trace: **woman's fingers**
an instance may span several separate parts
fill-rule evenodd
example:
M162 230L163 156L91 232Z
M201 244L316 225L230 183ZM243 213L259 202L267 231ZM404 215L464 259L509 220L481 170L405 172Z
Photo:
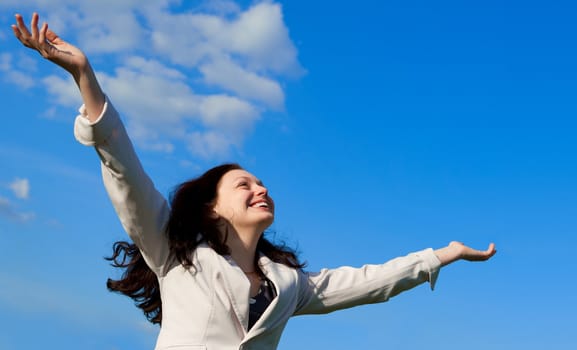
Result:
M32 38L32 35L24 22L23 18L20 14L16 14L16 25L12 27L15 35L20 42L27 47L37 49L37 45ZM37 22L37 16L36 19Z
M494 243L490 243L488 250L488 252L490 255L494 255L492 254L496 253L495 245Z
M488 249L484 251L472 250L471 251L468 258L469 260L478 261L483 261L487 260L493 256L496 252L494 243L491 243L488 248Z
M38 23L39 17L37 13L33 13L30 25L31 34L33 42L34 41L38 41L39 36L38 29Z
M16 18L17 28L19 31L21 36L29 37L31 35L28 29L24 23L22 16L20 14L16 14L15 16Z
M48 28L47 23L43 23L43 24L39 32L38 42L42 43L46 42L46 33Z
M11 26L15 36L23 45L38 52L44 58L56 64L72 74L78 74L88 66L88 61L85 55L77 48L61 39L58 35L48 28L48 24L45 22L39 27L39 15L34 12L28 28L24 22L23 17L19 14L15 14L16 24Z
M494 255L496 251L495 248L495 244L491 242L487 250L481 252L481 255L485 258L489 258L493 255Z
M61 40L57 41L55 40L59 39L58 35L54 32L48 28L48 24L46 23L44 23L45 28L46 26L45 34L45 38L51 43L56 45L61 43Z
M20 31L16 25L11 25L11 27L15 36L18 40L23 41L20 39L21 35Z
M39 22L39 16L37 13L33 13L30 23L30 28L27 27L22 16L20 14L16 14L16 25L11 26L15 35L20 42L25 46L37 51L45 58L50 59L54 53L54 48L47 40L53 39L58 37L51 31L49 31L47 23L43 23L39 30L38 24ZM47 38L47 32L49 33Z

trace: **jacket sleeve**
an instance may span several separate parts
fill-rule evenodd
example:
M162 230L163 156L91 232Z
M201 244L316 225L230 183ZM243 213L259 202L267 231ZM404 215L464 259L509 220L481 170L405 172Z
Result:
M383 302L404 291L412 288L428 280L433 290L441 264L431 248L418 252L412 253L404 257L395 258L382 265L366 265L360 268L342 267L335 269L324 269L317 273L301 273L299 283L299 299L295 315L310 314L320 314L364 304Z
M74 131L76 139L84 145L94 146L101 161L101 169L104 184L112 203L121 222L128 235L141 251L145 260L149 266L157 275L161 274L168 259L169 250L168 243L164 230L169 214L168 204L165 199L156 189L150 178L144 171L124 127L116 110L107 98L102 113L96 121L91 124L86 117L86 111L84 105L80 109L80 114L75 121Z

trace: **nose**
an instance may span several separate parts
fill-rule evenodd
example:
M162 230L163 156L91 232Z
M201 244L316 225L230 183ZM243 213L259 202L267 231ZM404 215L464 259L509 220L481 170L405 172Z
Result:
M268 190L264 185L256 184L256 191L257 195L269 196L268 195Z

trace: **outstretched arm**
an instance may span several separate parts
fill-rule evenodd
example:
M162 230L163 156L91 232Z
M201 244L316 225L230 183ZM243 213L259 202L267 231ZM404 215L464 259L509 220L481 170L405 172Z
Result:
M75 135L78 141L85 145L93 145L100 158L104 184L121 222L131 239L140 249L144 258L154 272L158 274L163 273L169 252L168 243L164 234L164 226L169 215L168 205L165 199L156 189L142 167L116 110L106 98L84 53L76 47L59 38L45 23L39 28L38 23L39 16L34 12L29 28L25 25L21 15L16 14L16 23L12 28L15 36L23 45L37 51L45 58L61 67L72 75L79 88L84 104L75 123Z
M489 259L496 253L495 244L491 243L488 248L489 249L483 251L470 248L462 243L453 241L446 247L435 250L435 254L440 261L442 266L444 266L454 262L458 260L475 261L485 261Z
M383 265L366 265L360 268L343 267L335 269L324 269L317 273L301 273L299 299L295 309L295 314L326 313L363 304L383 302L400 293L427 281L434 287L440 267L459 260L476 261L485 261L492 257L496 252L494 244L490 244L488 249L484 251L475 250L458 242L451 242L448 246L437 250L428 249L391 260Z
M45 58L56 64L64 69L72 75L79 89L88 114L88 119L93 123L101 113L105 102L105 98L94 73L87 58L81 50L61 39L58 35L48 28L48 23L43 23L41 27L38 27L39 17L37 13L33 13L29 29L25 24L23 18L20 14L16 14L16 24L11 26L15 36L23 45L37 51Z

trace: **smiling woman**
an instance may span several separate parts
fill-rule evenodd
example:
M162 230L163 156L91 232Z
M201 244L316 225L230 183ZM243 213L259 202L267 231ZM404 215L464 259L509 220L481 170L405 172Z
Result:
M183 183L176 189L171 198L170 213L165 232L169 241L161 246L169 245L171 255L185 268L191 268L195 266L191 258L194 252L202 242L220 255L229 256L241 266L247 266L243 269L251 283L251 297L257 296L263 284L273 286L267 280L257 261L246 261L246 247L256 244L257 251L274 261L296 269L303 268L293 252L285 248L275 246L261 234L274 220L274 205L262 183L236 164L225 164L211 169L199 177ZM135 244L121 241L115 243L113 256L109 258L116 267L126 268L121 280L109 280L107 285L110 290L122 293L133 298L152 323L162 323L163 315L157 276L151 272L141 252ZM255 323L256 319L249 319L249 327Z
M39 15L34 14L29 28L24 23L22 16L16 14L16 23L12 28L17 39L70 73L78 86L84 102L75 123L75 136L82 144L94 147L100 159L104 184L119 217L132 242L116 242L111 259L115 265L125 270L121 280L108 280L109 289L132 297L151 322L161 324L156 349L275 349L288 319L294 315L326 313L363 304L382 302L406 290L428 281L433 288L441 266L460 260L481 261L489 259L496 252L492 243L486 251L475 250L457 242L436 250L427 249L377 265L366 265L360 268L323 269L319 272L307 272L292 251L274 245L263 237L263 233L274 221L274 203L267 189L257 177L235 164L225 164L211 169L199 177L179 185L169 203L157 190L139 162L116 109L102 91L88 60L82 51L59 38L45 23L39 28Z

